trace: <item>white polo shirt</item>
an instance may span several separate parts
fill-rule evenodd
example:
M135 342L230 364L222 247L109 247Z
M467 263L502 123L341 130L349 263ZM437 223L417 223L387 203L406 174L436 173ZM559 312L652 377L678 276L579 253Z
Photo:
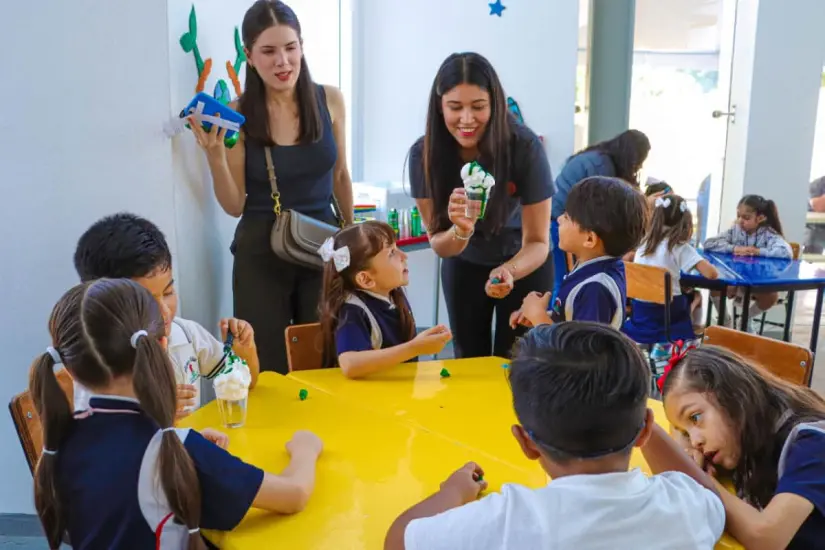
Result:
M725 513L720 498L684 474L671 472L649 477L637 469L627 472L563 477L552 481L545 487L536 490L513 484L504 485L501 492L436 516L412 521L405 531L405 549L410 550L524 550L528 549L555 550L666 550L711 550L724 531Z
M201 389L199 380L200 376L208 375L223 357L223 344L216 339L213 335L197 322L180 318L174 318L168 341L168 353L174 365L176 384L192 384L195 388L195 406L192 410L201 407ZM74 386L74 409L78 411L87 409L91 392L75 381Z
M665 238L650 256L644 256L645 245L636 249L634 262L638 264L655 266L667 269L671 273L673 297L681 295L680 276L682 272L687 273L694 269L698 263L704 259L692 245L686 244L676 245L672 251L668 249L669 241Z

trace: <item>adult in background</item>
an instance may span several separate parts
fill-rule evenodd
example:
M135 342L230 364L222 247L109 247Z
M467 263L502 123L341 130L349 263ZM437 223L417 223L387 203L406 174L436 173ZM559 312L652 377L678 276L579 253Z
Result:
M822 254L825 243L825 225L821 224L806 224L804 252L811 254ZM821 213L825 212L825 175L809 183L809 195L808 212L814 212Z
M495 71L487 59L476 53L451 54L442 64L434 80L430 95L425 134L412 145L409 154L411 190L427 229L432 249L443 259L441 276L457 357L508 356L517 334L508 324L509 315L520 306L523 299L530 291L547 291L552 281L552 263L548 261L550 198L553 192L552 175L542 143L530 129L516 121L507 107L506 96ZM465 216L465 193L460 173L463 165L475 160L496 179L490 194L484 218L477 222ZM491 330L494 311L496 319L494 341Z
M205 134L197 124L191 125L199 143L206 152L218 202L229 215L240 218L231 249L234 255L233 294L235 315L249 321L255 331L262 370L288 372L284 333L289 324L317 322L322 272L286 262L272 253L269 236L276 217L264 149L270 148L283 210L292 209L332 225L339 223L331 205L334 196L340 208L343 224L353 222L352 189L345 154L345 112L342 94L337 88L313 83L303 51L300 23L292 9L278 0L257 0L246 13L242 25L242 37L248 58L244 93L232 107L247 117L239 141L232 149L225 149L223 142L223 130Z
M564 213L568 194L574 185L586 178L596 176L618 177L639 188L638 174L650 151L650 142L645 134L637 130L627 130L611 139L592 145L575 154L569 158L555 181L556 191L552 198L551 233L553 248L552 254L555 272L553 293L557 294L562 280L567 273L567 261L565 252L559 248L559 232L558 217Z

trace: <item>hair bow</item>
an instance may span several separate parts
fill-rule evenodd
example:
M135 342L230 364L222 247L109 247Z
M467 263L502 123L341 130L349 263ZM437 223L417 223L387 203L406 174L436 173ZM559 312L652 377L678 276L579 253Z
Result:
M681 202L679 207L681 212L685 212L688 209L687 204L684 200L683 202Z
M674 366L680 362L686 355L688 351L697 347L693 345L683 348L684 344L683 340L680 340L672 344L671 352L671 356L667 363L661 376L657 379L656 383L660 393L663 392L663 388L667 377Z
M658 197L655 201L655 207L662 207L666 208L670 206L671 204L671 200L670 198L666 198Z
M336 271L340 273L350 265L351 258L349 249L346 245L336 250L334 247L334 239L330 236L318 250L318 252L324 262L328 262L333 261Z

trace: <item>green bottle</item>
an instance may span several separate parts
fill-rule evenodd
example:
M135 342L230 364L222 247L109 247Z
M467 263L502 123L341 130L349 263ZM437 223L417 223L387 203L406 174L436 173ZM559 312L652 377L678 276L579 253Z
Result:
M411 210L410 219L410 233L412 237L418 237L423 234L420 214L418 209L414 206Z
M394 208L389 211L387 221L393 230L397 240L399 237L399 215L397 209Z

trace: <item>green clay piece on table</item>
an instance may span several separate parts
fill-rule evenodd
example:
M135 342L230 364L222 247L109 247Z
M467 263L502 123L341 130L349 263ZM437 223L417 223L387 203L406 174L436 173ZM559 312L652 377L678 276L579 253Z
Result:
M308 396L308 391L305 389L301 389L299 392L299 399L302 401L306 400Z
M443 378L450 377L450 373L446 368L442 368L440 372L440 376Z

